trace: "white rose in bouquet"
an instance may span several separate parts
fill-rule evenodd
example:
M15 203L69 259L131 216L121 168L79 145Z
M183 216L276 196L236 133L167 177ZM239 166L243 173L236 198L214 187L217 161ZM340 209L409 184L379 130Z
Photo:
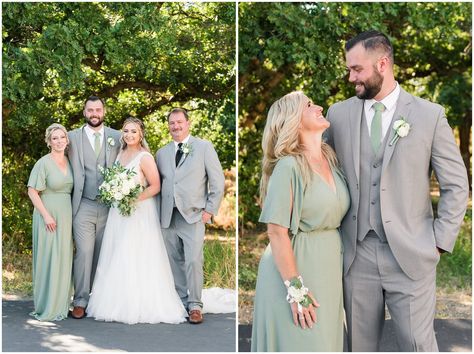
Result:
M121 191L123 195L128 195L130 193L130 189L125 183L122 187L122 190Z
M104 177L104 181L99 188L99 195L97 199L109 207L113 207L118 208L120 213L125 216L129 216L136 207L135 202L142 189L141 185L134 180L135 172L122 166L118 163L115 163L112 167L105 169L99 169L101 173Z
M124 194L119 191L116 191L113 195L114 199L118 201L122 200L124 196Z

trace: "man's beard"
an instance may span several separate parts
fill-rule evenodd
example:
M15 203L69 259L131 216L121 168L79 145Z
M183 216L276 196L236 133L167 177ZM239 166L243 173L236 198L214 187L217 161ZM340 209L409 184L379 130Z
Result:
M358 94L356 92L357 97L361 99L373 99L380 91L382 87L383 82L383 78L381 74L379 73L375 67L374 68L374 74L365 82L356 82L356 84L361 84L364 88L363 92L362 92Z
M94 116L87 118L86 116L86 121L88 125L95 128L95 127L99 127L103 122L104 121L104 117ZM93 123L92 120L92 119L96 118L98 119L97 123Z

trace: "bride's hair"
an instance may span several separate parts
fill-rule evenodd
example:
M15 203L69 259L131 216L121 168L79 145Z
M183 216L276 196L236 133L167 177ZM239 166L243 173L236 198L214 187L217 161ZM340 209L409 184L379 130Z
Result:
M140 138L140 144L143 148L149 152L150 152L150 150L145 138L145 128L144 123L139 119L131 116L127 118L126 118L122 126L122 130L127 124L132 123L136 124L139 128ZM120 141L122 150L125 150L127 147L127 145L123 138L123 132L120 138L120 139Z
M311 179L311 168L304 154L304 147L299 138L299 130L304 106L308 100L305 94L300 91L294 91L284 96L273 103L269 110L263 134L262 143L263 154L262 165L262 177L260 183L260 202L263 202L267 192L268 182L276 164L282 158L288 156L292 156L296 159L305 187ZM323 155L328 161L331 168L337 168L338 165L335 153L329 145L323 142L321 147Z

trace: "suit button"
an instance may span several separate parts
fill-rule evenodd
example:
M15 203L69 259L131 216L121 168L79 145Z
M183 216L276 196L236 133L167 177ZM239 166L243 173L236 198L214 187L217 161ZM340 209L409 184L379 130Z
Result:
M373 167L376 168L378 167L378 164L374 164Z
M354 220L356 220L356 216L354 214L352 218Z
M374 205L375 205L375 201L371 201L371 204Z
M378 184L374 183L371 185L375 187L375 186Z

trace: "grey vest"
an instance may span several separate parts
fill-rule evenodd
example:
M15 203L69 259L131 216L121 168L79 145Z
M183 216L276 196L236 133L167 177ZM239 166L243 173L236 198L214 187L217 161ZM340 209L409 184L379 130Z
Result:
M98 188L101 184L103 182L103 178L99 171L97 167L99 165L106 167L105 152L105 139L104 137L101 150L98 158L96 158L94 149L92 147L85 131L83 130L82 134L82 138L84 158L84 170L85 176L83 193L82 195L83 197L91 200L95 200L97 196L98 192Z
M378 236L382 241L386 242L386 236L383 227L381 215L380 198L380 183L384 150L388 139L389 133L386 134L377 154L375 155L372 148L366 119L364 110L363 109L361 122L360 165L360 189L358 227L358 240L362 241L370 230L376 231Z

